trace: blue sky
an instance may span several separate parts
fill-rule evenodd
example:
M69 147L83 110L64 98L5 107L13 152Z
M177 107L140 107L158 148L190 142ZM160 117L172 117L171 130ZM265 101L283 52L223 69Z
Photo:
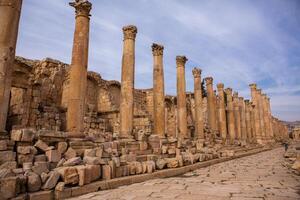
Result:
M192 68L196 66L202 69L203 78L207 76L213 76L215 85L222 81L226 87L231 87L245 97L249 99L250 91L248 84L255 82L270 96L273 115L284 120L300 120L300 0L233 0L229 1L221 0L102 0L90 0L93 4L90 33L89 70L99 72L104 79L111 80L120 80L121 72L122 41L123 37L121 28L125 25L133 24L139 27L136 42L136 59L135 88L152 88L152 58L151 45L154 41L165 46L164 56L165 84L167 94L176 94L176 66L175 59L176 55L184 55L189 59L186 66L187 91L193 91L193 83ZM74 26L74 9L68 5L69 0L24 0L17 49L17 55L34 59L50 57L70 64Z

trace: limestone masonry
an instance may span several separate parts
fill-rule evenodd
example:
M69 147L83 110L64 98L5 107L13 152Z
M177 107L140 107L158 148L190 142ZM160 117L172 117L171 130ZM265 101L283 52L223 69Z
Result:
M75 26L71 64L69 65L53 59L32 60L14 56L15 52L22 0L0 0L0 167L0 199L61 199L68 196L68 188L86 185L96 181L106 180L139 174L150 173L168 168L176 168L221 157L233 156L238 149L250 149L285 141L288 137L287 128L280 120L272 116L269 97L255 84L250 84L251 100L246 100L230 87L224 89L224 83L215 84L212 77L201 78L201 69L196 67L191 71L186 71L185 65L188 61L188 57L181 55L176 57L177 81L177 96L165 95L164 80L164 67L163 63L164 47L160 44L154 44L148 49L153 55L153 89L134 89L135 53L135 40L138 35L138 28L132 25L123 27L122 82L104 80L99 73L88 71L89 29L92 5L88 0L77 0L69 4L75 9ZM194 93L186 93L186 76L194 76Z

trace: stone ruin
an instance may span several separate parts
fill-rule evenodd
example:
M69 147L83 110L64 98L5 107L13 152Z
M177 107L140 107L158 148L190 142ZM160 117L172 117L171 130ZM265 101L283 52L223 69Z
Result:
M255 84L250 84L251 92L251 101L238 96L231 88L224 89L224 83L217 84L217 93L213 90L213 77L201 78L201 69L195 68L186 74L194 77L194 93L186 92L185 65L188 60L185 56L176 56L177 82L177 96L164 95L163 45L152 44L154 88L142 90L134 88L135 46L135 39L137 35L137 28L131 25L123 27L124 38L123 43L122 72L122 82L103 80L100 74L87 71L90 11L93 5L88 1L78 0L69 4L75 8L76 21L71 65L49 58L42 60L31 60L15 56L15 51L22 0L0 0L0 27L4 28L0 35L0 199L61 199L66 188L86 185L96 181L106 180L147 173L168 168L176 168L221 157L233 156L237 150L264 146L285 140L287 136L287 127L279 120L271 115L270 100ZM201 86L206 83L206 90Z

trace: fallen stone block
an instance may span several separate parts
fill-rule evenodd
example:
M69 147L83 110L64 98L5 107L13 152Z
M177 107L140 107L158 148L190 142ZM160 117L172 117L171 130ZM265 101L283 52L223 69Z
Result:
M167 162L163 159L159 159L156 161L156 165L157 169L161 170L162 169L166 166Z
M29 172L25 175L27 175L27 188L29 192L35 192L40 190L41 189L41 185L42 183L39 175L33 172Z
M66 152L65 151L64 158L67 160L71 158L73 158L77 156L77 154L75 150L72 148L70 146Z
M70 159L69 159L63 163L63 166L73 166L78 165L82 163L82 161L81 157L75 157Z
M10 169L1 169L0 172L0 178L5 178L14 176L14 174L12 170Z
M0 164L2 164L9 161L15 161L16 155L16 153L12 151L0 151Z
M49 162L59 162L61 158L61 154L56 150L48 150L47 152L46 150L46 155L48 159Z
M15 161L8 161L0 165L0 170L3 169L16 169L17 167L17 162Z
M40 176L41 176L41 179L42 183L45 183L49 177L48 174L43 172Z
M66 161L63 157L57 164L56 167L59 168L57 167L62 167L63 165Z
M28 155L26 154L31 154L36 155L37 153L37 149L36 151L35 147L31 146L18 146L17 149L17 153L19 154Z
M68 145L66 142L59 142L58 145L57 149L60 154L63 154L67 151Z
M56 185L60 177L60 174L56 171L52 171L46 176L48 177L45 183L42 188L42 189L46 190L50 190L54 188L55 188Z
M106 164L104 160L99 157L92 157L86 156L83 158L83 162L86 164L95 165Z
M10 177L6 178L0 179L0 190L1 198L6 199L8 199L16 197L19 192L18 190L19 186L19 178L17 177Z
M96 157L96 150L94 149L86 149L84 152L84 157Z
M167 165L167 167L170 168L177 168L178 166L178 162L177 158L168 158L166 159Z
M31 173L33 165L32 162L26 162L24 163L23 164L23 168L24 172L30 171Z
M136 174L140 174L143 173L143 168L141 163L139 162L135 162L134 161L135 165Z
M34 159L34 155L32 154L22 155L24 154L18 154L17 159L18 164L22 166L24 162L25 163L33 163Z
M43 154L41 155L35 155L34 160L37 162L46 162L47 160L47 156Z
M77 171L78 170L74 167L63 167L59 168L56 168L55 171L59 172L61 176L64 183L67 184L72 184L74 185L79 183L79 177Z
M47 152L45 151L49 150L49 146L44 142L42 140L38 140L35 144L34 146L40 150L44 152Z
M49 171L49 169L48 162L35 162L33 168L32 166L32 171L35 172L35 173L41 175L44 171L44 173L48 173Z

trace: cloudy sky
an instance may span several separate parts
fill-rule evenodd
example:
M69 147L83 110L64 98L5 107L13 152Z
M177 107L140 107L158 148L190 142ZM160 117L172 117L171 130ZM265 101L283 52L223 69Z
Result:
M248 83L256 82L260 88L271 97L272 110L275 116L285 120L300 120L300 0L294 0L195 0L90 0L93 4L90 35L89 70L99 72L104 79L111 79L120 80L121 72L122 40L122 26L134 23L138 28L138 33L136 41L136 71L135 78L136 88L152 88L152 60L151 45L154 41L165 46L164 56L165 84L167 94L176 94L176 66L175 59L176 55L184 55L189 59L186 68L187 91L193 91L193 77L191 71L194 66L202 68L203 77L210 76L214 77L214 83L224 82L225 87L231 87L248 99L250 92ZM74 9L68 5L68 0L24 0L17 51L17 55L34 59L50 57L70 64L74 26Z

